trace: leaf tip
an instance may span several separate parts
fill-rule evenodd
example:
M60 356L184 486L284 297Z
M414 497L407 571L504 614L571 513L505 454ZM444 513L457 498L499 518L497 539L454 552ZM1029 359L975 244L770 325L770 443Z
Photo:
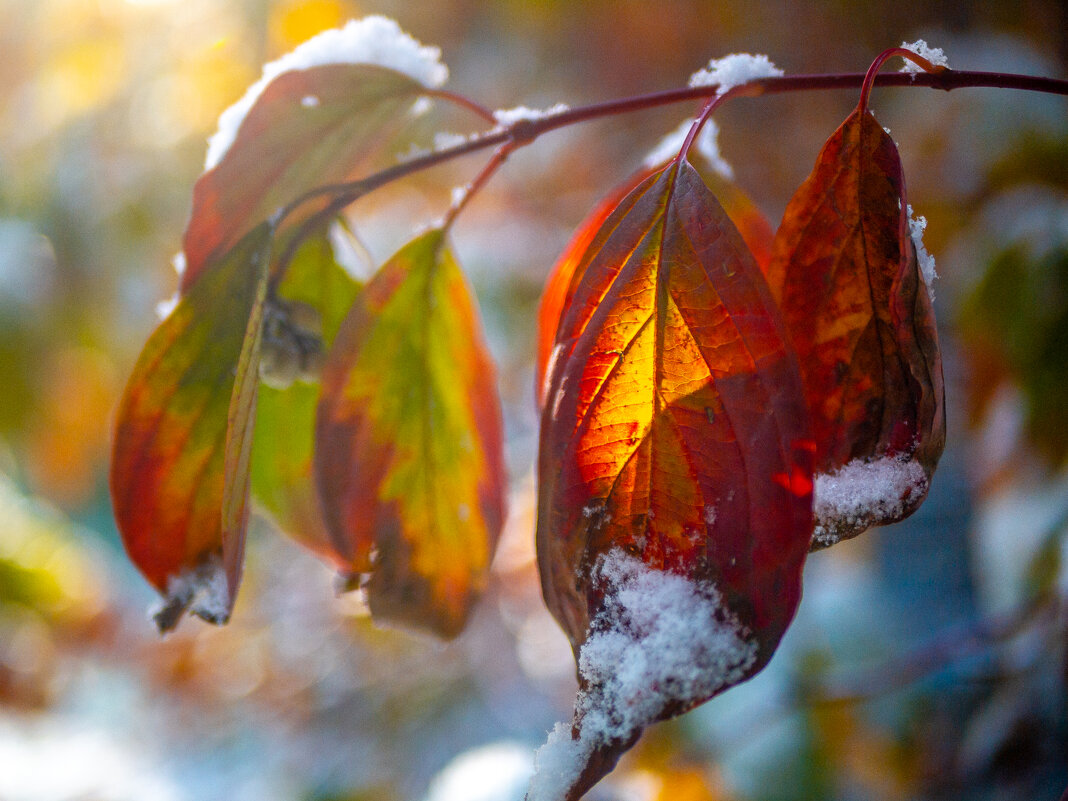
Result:
M212 556L191 569L185 570L176 576L170 576L167 583L167 589L161 605L152 611L151 615L161 634L167 634L176 628L183 614L187 611L214 625L223 625L229 622L233 604L233 595L227 573L221 558Z

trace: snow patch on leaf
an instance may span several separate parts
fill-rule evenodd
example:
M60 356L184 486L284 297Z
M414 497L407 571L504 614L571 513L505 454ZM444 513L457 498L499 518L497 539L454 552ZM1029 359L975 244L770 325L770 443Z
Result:
M168 578L167 591L161 606L152 610L151 615L162 632L167 632L175 627L183 612L187 610L207 621L216 624L226 623L230 616L230 591L226 571L221 559L214 557L203 562L195 568L184 570L178 575Z
M343 27L325 31L303 43L289 53L265 65L260 79L249 88L241 99L221 114L217 132L210 138L205 164L205 172L220 163L232 144L245 117L271 81L284 73L333 64L366 64L384 67L403 73L428 88L435 88L447 81L448 69L440 60L440 48L423 45L402 30L394 20L378 15L371 15L359 20L351 20Z
M719 126L710 118L705 123L693 144L696 151L716 173L728 180L733 179L733 168L721 155L718 144ZM681 123L678 128L663 137L644 159L643 165L648 168L658 167L675 157L679 152L694 121L686 120Z
M911 500L926 493L928 482L924 468L918 461L886 456L869 460L855 459L834 473L817 475L814 488L813 507L815 521L814 540L824 546L834 545L840 538L838 532L844 525L852 530L870 520L887 520L899 517L911 504Z
M508 109L494 110L493 115L498 125L506 127L520 121L526 121L537 120L563 113L569 110L569 106L564 103L558 103L546 109L533 109L523 105Z
M902 42L901 47L910 51L929 61L934 67L949 67L947 58L942 48L932 48L921 38L912 43ZM912 73L924 72L923 68L906 58L899 72Z
M569 725L558 723L543 747L535 754L535 771L527 801L548 801L562 798L578 778L595 749L632 738L657 719L667 707L705 699L744 678L756 659L757 645L725 607L717 589L708 582L697 582L673 573L653 569L618 548L599 559L593 577L604 592L603 606L590 623L589 635L580 650L578 664L583 686L576 701L577 736Z
M773 64L765 54L734 53L718 59L712 59L706 67L692 74L688 86L695 88L705 86L718 86L717 96L721 96L734 87L756 80L769 77L780 77L785 73Z
M935 261L934 257L927 251L923 241L923 234L927 226L927 221L925 217L920 215L913 217L913 208L910 203L907 208L910 237L916 250L918 266L932 302L934 298L933 284L937 276Z

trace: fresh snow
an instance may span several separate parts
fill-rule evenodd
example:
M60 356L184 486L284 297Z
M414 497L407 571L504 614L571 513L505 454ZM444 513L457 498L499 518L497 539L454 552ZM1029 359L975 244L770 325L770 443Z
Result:
M564 103L558 103L546 109L533 109L523 105L508 109L501 109L493 112L493 116L499 126L506 127L520 121L529 120L537 120L563 113L569 110L569 106Z
M709 583L650 568L620 549L614 549L599 560L594 575L604 592L604 607L591 621L589 633L579 652L579 672L587 689L577 697L575 710L580 732L575 740L570 724L558 723L535 756L535 771L527 801L558 801L580 774L594 750L615 741L626 741L655 720L670 702L703 699L743 679L756 658L757 645L724 606L719 592Z
M435 88L443 84L448 76L448 69L440 60L440 48L423 45L402 30L394 20L374 14L359 20L351 20L344 27L325 31L303 43L289 53L265 65L261 78L248 89L243 97L220 115L217 132L210 138L204 169L209 170L219 164L232 144L245 117L270 82L284 73L332 64L367 64L385 67L405 74L428 88Z
M942 48L930 48L924 39L919 39L912 43L902 42L901 47L911 51L926 59L936 67L940 66L948 68L948 60ZM899 71L907 73L918 73L924 71L921 67L908 59L904 59L904 65Z
M225 622L229 617L229 588L226 573L221 560L216 558L205 562L193 569L188 569L176 576L170 576L168 580L167 592L162 609L155 609L151 612L154 617L177 604L208 621L216 623Z
M837 541L836 526L843 523L853 527L873 518L886 520L900 515L915 494L926 492L928 479L922 465L917 461L886 456L869 460L855 459L834 473L817 475L813 495L813 509L815 521L814 539L823 546L833 545Z
M689 80L689 87L718 86L717 96L721 96L734 87L762 78L783 76L783 71L775 66L765 54L734 53L718 59L711 59L708 66L694 73Z
M910 203L907 208L910 235L916 250L918 265L932 302L934 298L934 292L933 285L937 275L934 257L927 250L923 241L923 234L927 226L926 217L918 215L913 218L913 208Z
M733 178L733 168L721 155L718 144L719 127L711 117L705 123L693 144L696 151L716 173L729 180ZM681 123L678 128L663 137L644 159L644 166L651 168L664 164L678 154L695 120L686 120Z

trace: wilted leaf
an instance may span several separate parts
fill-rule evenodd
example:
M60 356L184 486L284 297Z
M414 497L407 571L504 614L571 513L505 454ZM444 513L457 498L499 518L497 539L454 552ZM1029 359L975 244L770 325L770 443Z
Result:
M546 603L569 636L578 657L581 688L573 727L558 728L542 752L532 798L577 797L608 771L646 724L679 714L759 670L771 657L799 602L801 570L811 535L811 450L798 370L763 278L743 240L692 166L675 163L649 178L620 203L593 238L583 260L585 266L558 329L542 423L539 468L538 560Z
M180 290L187 292L207 264L231 247L250 228L315 187L355 177L408 118L413 104L426 87L406 74L372 64L334 64L283 73L273 80L263 91L242 122L235 140L219 163L201 176L194 188L192 214L183 238L185 261ZM307 203L300 212L287 218L288 227L324 205L325 201Z
M827 141L813 171L791 200L776 238L768 279L800 362L816 448L816 547L855 535L870 526L892 522L907 516L922 502L944 444L945 427L942 371L930 294L917 267L916 250L910 238L903 172L894 142L869 112L855 111Z
M378 619L408 624L449 637L461 631L475 597L483 589L503 518L504 477L500 413L493 365L483 345L473 300L440 230L433 230L410 243L390 259L363 290L341 328L323 374L316 429L315 471L326 524L353 577L370 573L367 589L371 611Z
M216 624L228 620L239 582L247 521L248 465L258 376L257 372L271 230L265 224L254 229L189 292L150 337L127 384L117 415L111 471L111 491L117 524L131 560L167 601L157 618L162 630L173 627L185 608Z
M548 276L539 307L536 364L536 397L539 408L543 405L550 360L558 323L588 262L585 258L588 251L596 251L593 240L602 230L603 223L624 198L655 170L646 168L634 174L602 200L578 227ZM763 213L737 185L708 167L699 172L741 235L762 270L769 261L774 232Z
M340 569L345 564L333 545L322 521L312 476L315 411L319 393L318 376L305 376L306 380L295 380L287 387L264 385L259 387L251 475L252 494L283 531ZM329 350L339 327L359 291L359 285L336 261L326 235L309 239L296 254L277 290L284 327L273 347L283 355L276 356L275 363L287 358L298 373L300 354L292 352L290 340L302 333L317 340L319 357ZM297 312L309 312L314 316L318 331L301 330Z

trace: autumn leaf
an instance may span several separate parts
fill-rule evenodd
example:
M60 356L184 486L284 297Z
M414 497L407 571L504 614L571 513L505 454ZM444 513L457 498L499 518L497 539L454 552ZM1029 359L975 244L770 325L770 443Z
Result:
M252 230L184 297L150 337L130 377L118 409L110 480L116 521L131 560L166 600L156 619L162 631L174 627L186 607L210 622L224 623L231 613L240 578L248 511L247 505L252 427L271 231L266 223Z
M264 344L264 351L274 351L271 362L274 375L268 375L259 390L252 457L251 488L253 496L279 528L340 570L344 565L323 524L312 476L315 411L319 396L318 373L298 379L301 357L314 363L305 365L314 374L324 353L328 352L340 325L361 287L336 261L326 234L309 239L297 252L279 284L273 304L278 326L267 325L272 341ZM303 354L300 349L304 340L310 341Z
M605 774L646 725L683 712L756 672L768 661L793 616L800 596L800 577L811 534L811 450L798 368L761 273L737 230L691 166L685 160L658 171L623 200L595 234L583 258L584 268L557 331L541 430L537 551L546 605L567 632L578 659L581 689L572 726L560 725L542 752L530 798L578 797Z
M893 522L911 514L925 496L945 440L944 393L941 364L930 294L918 269L915 244L911 241L903 173L895 144L869 111L855 111L829 139L817 159L816 167L790 201L775 240L768 280L799 358L816 448L816 548L857 534L870 526Z
M220 131L212 140L207 169L194 186L192 215L182 240L185 264L180 290L188 291L208 262L227 250L253 226L316 187L352 179L369 166L398 130L412 118L413 105L427 90L443 81L448 71L437 60L437 49L421 47L387 19L372 16L349 24L345 29L324 32L265 69L265 78L220 119ZM326 204L326 198L306 204L286 219L289 228ZM344 59L358 63L322 63Z
M585 258L604 222L624 197L655 171L651 168L645 168L635 173L603 199L578 227L548 276L539 306L536 363L536 398L539 408L543 405L551 355L557 327L564 309L568 306L575 286L588 262ZM774 232L764 215L746 193L732 181L707 166L697 170L738 230L761 269L765 268L770 258Z
M368 573L367 600L376 619L410 625L450 638L461 630L476 596L483 589L503 518L504 477L500 412L493 364L484 346L471 293L439 229L420 236L392 257L366 286L343 324L323 373L316 427L315 475L327 527L354 580Z

